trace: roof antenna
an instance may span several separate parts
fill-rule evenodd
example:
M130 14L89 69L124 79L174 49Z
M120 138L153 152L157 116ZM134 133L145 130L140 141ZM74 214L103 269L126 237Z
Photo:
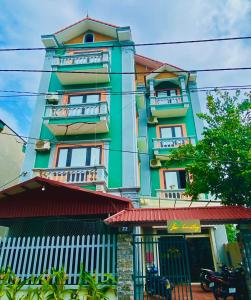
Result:
M89 17L88 10L87 11L86 18L88 18Z

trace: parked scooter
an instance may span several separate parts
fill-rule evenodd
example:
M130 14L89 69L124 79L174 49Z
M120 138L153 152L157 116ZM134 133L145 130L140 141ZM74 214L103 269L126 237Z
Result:
M157 295L163 297L168 300L172 300L172 286L170 282L167 277L161 276L158 275L158 270L154 265L152 266L147 268L146 273L146 280L145 289L148 295L155 296Z
M228 298L230 296L232 296L234 300L246 300L248 299L248 295L245 280L245 275L244 271L242 267L238 267L238 268L231 270L228 271L228 275L223 277L212 276L211 280L212 279L214 284L212 288L215 298L217 300L223 299L224 300Z
M211 292L214 285L214 281L212 278L218 277L223 278L228 276L229 270L227 266L226 265L222 265L221 268L221 272L216 272L212 270L202 268L200 272L200 283L202 290L204 290L206 292Z

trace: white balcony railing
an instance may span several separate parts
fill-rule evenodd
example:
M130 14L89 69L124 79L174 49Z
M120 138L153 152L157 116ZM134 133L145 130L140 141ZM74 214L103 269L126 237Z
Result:
M105 167L103 166L89 166L87 167L72 167L44 169L34 169L34 175L36 176L40 176L40 177L54 180L65 183L74 184L80 184L103 183L107 184L107 172Z
M191 143L191 144L195 144L195 138L189 137L173 137L171 138L163 138L153 139L154 147L154 149L161 149L176 148L183 145Z
M100 63L108 62L109 60L109 54L106 52L97 52L93 53L84 53L72 55L67 55L60 57L55 57L54 64L57 65L61 66L76 65L84 65Z
M191 200L192 198L191 196L185 195L185 189L160 189L155 191L157 191L157 197L161 199L172 200ZM204 201L215 200L220 200L218 199L217 199L213 196L210 194L203 194L203 193L198 195L198 200Z
M150 104L153 105L162 105L177 104L181 104L185 102L183 102L183 98L180 94L179 96L167 96L155 97L151 97Z
M77 104L57 105L46 105L45 109L45 113L44 116L49 118L64 117L91 116L105 115L108 114L108 107L107 102L100 102L96 103Z

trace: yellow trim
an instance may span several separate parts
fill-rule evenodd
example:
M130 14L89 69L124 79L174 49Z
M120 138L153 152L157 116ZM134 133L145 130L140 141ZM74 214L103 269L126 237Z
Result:
M155 78L155 80L168 79L173 78L177 78L178 76L172 73L162 73L158 74Z
M170 171L174 171L185 170L185 168L162 168L160 169L159 170L160 184L160 188L163 189L167 188L165 186L164 172Z
M91 31L89 32L94 34L94 43L97 42L113 41L115 39L109 36L104 35L96 32L91 32ZM88 32L86 32L66 42L65 44L82 44L83 42L84 35Z

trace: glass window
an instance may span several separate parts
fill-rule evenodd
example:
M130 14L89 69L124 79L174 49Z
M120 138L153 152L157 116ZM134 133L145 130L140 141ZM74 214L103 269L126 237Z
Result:
M165 188L169 190L184 189L185 189L186 185L186 175L185 170L180 170L176 171L166 171L164 172Z
M180 126L171 126L169 127L161 127L160 130L160 137L163 138L181 137L183 136L182 127Z
M85 33L84 42L86 43L90 43L94 42L94 34L92 33L87 33L86 35Z
M68 149L60 149L59 152L58 156L57 167L65 167L67 163L67 159Z
M96 166L101 164L101 146L96 146L98 147L92 146L88 147L85 147L67 148L60 149L59 152L57 162L57 167L77 167L92 166Z
M83 94L81 95L75 95L69 96L69 104L74 104L91 103L95 103L100 101L100 94Z

